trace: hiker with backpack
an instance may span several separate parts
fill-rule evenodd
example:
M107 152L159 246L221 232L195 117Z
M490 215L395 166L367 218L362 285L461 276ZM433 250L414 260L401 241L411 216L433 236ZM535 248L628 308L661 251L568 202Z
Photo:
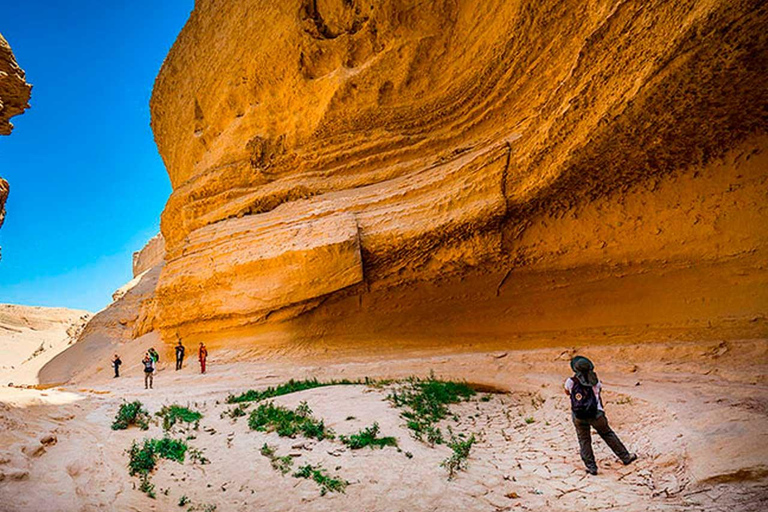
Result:
M576 356L571 360L570 365L574 373L573 377L569 377L565 383L565 392L570 396L573 422L575 426L580 447L581 457L589 474L596 475L598 471L591 443L591 428L594 428L601 437L623 463L627 465L637 459L636 454L629 452L616 434L610 427L606 418L600 394L602 387L595 372L593 363L584 356Z
M153 376L155 369L155 360L151 357L150 352L146 352L144 358L142 359L142 363L144 366L144 372L145 376L144 381L145 385L145 389L152 389L153 385Z
M155 368L157 367L156 366L159 361L159 355L157 351L156 351L154 347L150 348L148 352L150 356L155 364Z

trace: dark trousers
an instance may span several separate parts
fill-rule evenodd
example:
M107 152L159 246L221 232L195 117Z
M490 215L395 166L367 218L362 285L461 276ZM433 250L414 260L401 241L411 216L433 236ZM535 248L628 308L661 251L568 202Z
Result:
M145 372L145 389L150 388L148 389L152 389L153 381L153 372Z
M183 357L177 357L176 360L176 370L178 370L182 369L182 367Z
M594 428L603 440L612 450L623 463L630 459L630 454L619 438L610 427L604 412L598 411L597 417L588 419L580 419L572 416L579 442L581 457L587 468L596 468L596 465L591 440L591 428Z
M114 367L114 376L115 378L119 377L119 366L117 365L113 365Z

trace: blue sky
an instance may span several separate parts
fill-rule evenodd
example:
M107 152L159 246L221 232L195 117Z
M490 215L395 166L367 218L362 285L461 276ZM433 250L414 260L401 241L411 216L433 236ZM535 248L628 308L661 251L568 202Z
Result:
M193 0L68 0L26 0L4 3L0 26L33 88L30 110L12 120L16 128L10 137L0 137L0 173L11 185L5 224L0 230L0 302L99 310L110 302L112 292L131 278L131 255L159 230L159 216L172 189L149 127L149 100L153 82L163 60L193 7Z

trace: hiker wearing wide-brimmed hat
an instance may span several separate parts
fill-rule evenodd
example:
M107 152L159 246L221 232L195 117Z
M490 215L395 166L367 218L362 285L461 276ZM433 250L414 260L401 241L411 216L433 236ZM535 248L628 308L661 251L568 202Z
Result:
M595 372L593 363L584 356L576 356L571 360L570 365L574 373L573 377L569 377L565 383L565 390L571 399L572 418L575 426L580 446L581 457L586 467L587 472L593 475L598 473L591 442L591 428L594 428L605 442L622 461L626 465L636 460L637 456L629 452L615 433L610 427L606 418L600 394L602 386Z

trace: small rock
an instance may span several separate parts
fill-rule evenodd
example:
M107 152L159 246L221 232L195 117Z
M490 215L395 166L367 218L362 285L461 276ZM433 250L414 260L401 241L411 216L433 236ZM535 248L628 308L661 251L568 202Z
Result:
M44 454L46 450L45 446L41 445L28 445L23 447L22 448L22 452L29 457L38 457Z
M57 437L53 434L47 434L40 439L40 443L46 446L56 445L57 441Z
M520 497L518 493L514 492L512 492L505 494L505 496L510 499L519 499Z

